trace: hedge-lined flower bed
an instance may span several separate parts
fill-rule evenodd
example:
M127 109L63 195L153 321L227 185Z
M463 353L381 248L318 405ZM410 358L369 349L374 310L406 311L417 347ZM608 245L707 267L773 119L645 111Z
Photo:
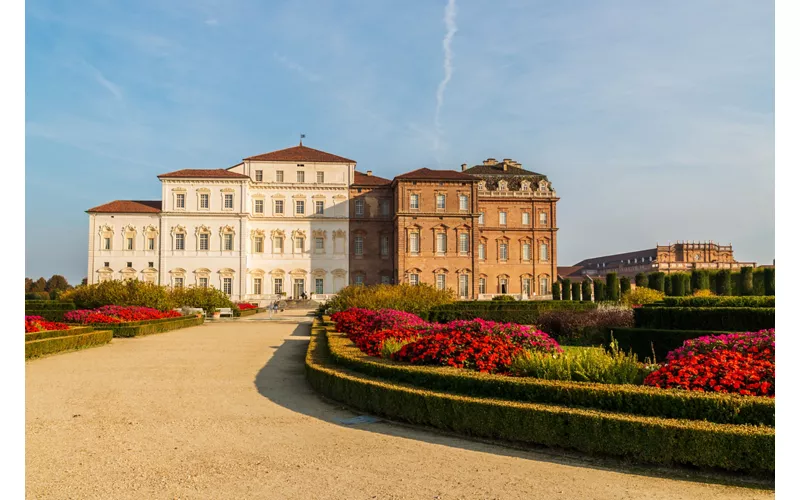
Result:
M46 331L63 330L67 330L70 326L64 323L48 321L40 316L25 316L25 333L30 333Z
M111 324L150 320L181 317L181 313L176 311L162 311L153 308L134 306L116 306L110 305L91 310L77 310L68 312L64 314L64 320L68 322L87 324Z

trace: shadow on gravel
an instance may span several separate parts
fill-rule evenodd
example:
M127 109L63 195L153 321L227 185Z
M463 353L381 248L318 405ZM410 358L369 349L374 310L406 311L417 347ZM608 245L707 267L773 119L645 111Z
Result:
M310 317L308 323L300 324L280 346L272 346L276 351L257 375L254 382L259 394L284 408L356 431L370 432L484 453L528 459L533 461L546 462L652 477L762 489L774 489L774 481L757 478L744 478L733 474L706 472L689 469L636 465L629 464L619 459L593 457L565 450L531 446L525 447L511 443L501 443L457 435L437 429L390 421L380 417L360 419L368 422L378 420L374 423L363 423L356 425L344 425L343 421L360 421L355 416L364 414L321 396L312 389L306 381L304 363L310 332Z

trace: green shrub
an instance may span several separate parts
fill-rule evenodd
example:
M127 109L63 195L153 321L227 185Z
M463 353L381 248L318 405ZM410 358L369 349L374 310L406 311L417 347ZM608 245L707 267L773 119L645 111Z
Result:
M775 268L764 268L763 272L764 290L764 295L771 296L775 295Z
M508 322L531 325L537 323L539 317L544 311L555 310L568 310L581 311L595 308L595 304L590 302L556 301L516 301L512 303L506 302L484 301L460 301L452 304L438 306L431 309L425 317L428 321L444 323L455 320L467 320L479 318L491 321Z
M631 309L623 307L615 306L613 307L600 307L584 310L551 310L542 312L536 321L538 328L552 336L561 344L589 346L596 346L602 344L604 339L604 329L610 327L633 327L633 314Z
M675 273L670 276L671 286L671 296L681 297L685 295L684 288L684 282L682 274L678 273Z
M568 279L563 279L562 282L562 294L561 299L566 301L571 300L571 281Z
M683 280L683 284L684 296L693 294L692 293L691 288L691 278L689 273L681 273L681 276Z
M598 279L593 280L594 292L594 296L595 302L601 302L605 300L605 283Z
M643 462L689 464L701 467L715 467L759 473L774 471L774 452L775 430L769 427L737 426L696 421L666 419L534 403L521 403L489 398L476 398L397 385L384 380L341 370L330 364L326 337L322 329L313 329L306 357L306 376L311 386L327 397L370 413L402 420L416 425L428 425L472 436L575 449L582 452L625 457Z
M180 306L173 300L169 288L137 280L110 280L94 284L78 287L65 292L61 296L61 300L73 302L78 309L92 309L107 305L132 306L141 306L155 308L161 310L168 310Z
M648 287L666 294L665 285L665 274L662 272L656 272L648 275Z
M25 294L25 301L31 300L38 301L50 301L50 293L43 291L37 291L35 292L29 292Z
M670 275L665 275L664 284L664 291L665 295L670 296L672 296L672 280Z
M648 279L646 274L641 272L636 274L635 279L635 284L637 288L641 288L649 286L648 285Z
M555 356L548 353L525 351L513 359L510 369L511 373L517 376L528 377L550 380L560 380L582 382L592 382L610 384L631 384L640 385L648 372L642 364L638 362L635 355L627 355L616 348L616 344L612 343L610 353L598 347L564 347L564 353Z
M107 330L93 331L80 334L46 338L35 340L25 342L25 358L30 359L45 355L64 351L101 345L110 342L112 338L112 332Z
M181 307L202 308L206 314L212 313L219 308L232 308L236 314L238 308L223 291L212 287L207 288L199 287L183 287L169 290L171 300L175 307Z
M513 296L509 295L499 295L492 297L491 301L492 300L494 301L509 302L515 302L516 300Z
M752 295L761 296L766 295L765 291L764 272L764 268L758 268L753 270L753 291Z
M560 283L556 281L557 282L553 282L552 287L552 300L561 300L561 290Z
M742 295L742 283L741 281L742 277L740 272L731 272L730 276L731 278L731 290L730 295L734 296L738 296Z
M592 284L590 280L584 279L581 284L581 301L592 301Z
M39 316L43 318L48 321L61 322L63 321L64 315L68 310L50 309L30 309L26 308L25 313L26 316Z
M43 310L47 309L54 310L62 310L67 311L77 309L74 303L69 302L46 300L25 300L25 309Z
M606 300L613 301L618 301L620 297L620 288L619 281L617 273L612 272L606 275Z
M731 272L728 270L721 270L716 273L715 278L716 287L715 293L720 296L727 296L731 295Z
M712 296L708 297L664 297L662 306L667 307L741 307L760 308L764 307L771 308L775 308L775 297L760 296L742 297L725 297Z
M581 299L581 283L575 282L576 283L572 283L572 291L571 295L573 301L580 301Z
M746 296L753 295L753 267L742 267L740 271L741 277L741 290L740 295Z
M692 270L690 278L690 287L687 291L687 293L693 293L698 290L711 290L710 273L706 270Z
M446 367L419 366L366 356L345 335L333 332L333 327L328 327L326 351L335 363L361 373L432 390L440 390L468 396L498 398L513 401L565 405L646 416L706 420L717 423L762 425L775 426L775 399L767 398L661 389L645 386L604 384L501 376Z
M630 291L631 289L631 283L630 278L626 276L622 276L619 281L620 285L620 297L622 297L625 293Z
M62 337L81 334L88 333L94 330L94 328L90 326L82 326L78 327L71 327L67 330L53 330L25 333L25 342L55 337Z
M741 307L658 307L652 306L634 309L635 327L640 328L690 330L710 330L732 332L756 331L775 327L775 309L764 307L757 308Z
M342 311L352 307L357 307L375 310L387 308L423 315L432 307L453 302L455 298L452 290L439 290L432 286L425 284L414 285L404 284L393 285L349 286L341 290L334 298L327 302L325 309L327 313Z

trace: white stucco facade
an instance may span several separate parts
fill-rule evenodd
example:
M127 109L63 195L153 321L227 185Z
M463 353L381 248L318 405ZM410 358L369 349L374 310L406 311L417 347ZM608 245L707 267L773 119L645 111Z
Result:
M348 189L354 176L355 162L301 146L252 158L226 170L184 170L161 175L161 202L116 201L89 210L89 240L88 283L94 283L106 279L139 279L171 286L211 286L224 290L234 300L266 302L274 298L276 293L285 292L288 298L302 294L333 294L349 283L348 234Z

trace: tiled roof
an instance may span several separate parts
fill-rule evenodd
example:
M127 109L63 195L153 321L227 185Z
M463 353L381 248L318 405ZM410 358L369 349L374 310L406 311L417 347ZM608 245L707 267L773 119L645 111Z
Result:
M598 263L618 263L623 260L627 262L628 259L638 259L636 260L645 259L651 257L655 260L657 256L657 252L655 248L651 249L637 251L610 255L586 259L576 264L576 266L588 267L593 266Z
M282 161L295 162L299 161L303 162L338 163L357 163L353 160L349 159L311 148L301 145L245 158L245 160L254 161L273 161L278 162Z
M353 185L370 186L389 185L393 181L377 176L371 175L367 175L356 171L355 173Z
M557 269L557 275L562 278L568 278L574 275L579 275L577 274L584 266L558 266Z
M247 179L249 176L237 173L224 169L184 169L159 175L158 178L219 178L242 179Z
M161 211L162 203L160 200L117 200L87 210L87 212L110 213L158 213Z
M434 170L426 168L421 168L395 177L395 179L444 180L455 180L476 181L476 178L467 174L451 170Z
M464 173L476 175L499 175L522 176L536 176L545 177L541 174L530 171L508 164L508 168L504 172L503 167L506 162L500 162L494 165L476 165L466 170Z

